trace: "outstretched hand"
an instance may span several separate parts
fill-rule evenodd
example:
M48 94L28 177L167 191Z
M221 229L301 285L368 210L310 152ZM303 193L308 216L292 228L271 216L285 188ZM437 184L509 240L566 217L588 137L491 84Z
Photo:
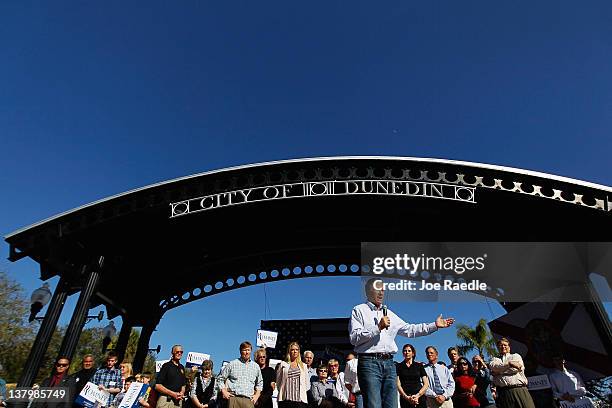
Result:
M441 328L445 328L451 326L455 321L455 319L453 318L447 318L445 319L441 316L443 315L439 315L435 321L436 327Z

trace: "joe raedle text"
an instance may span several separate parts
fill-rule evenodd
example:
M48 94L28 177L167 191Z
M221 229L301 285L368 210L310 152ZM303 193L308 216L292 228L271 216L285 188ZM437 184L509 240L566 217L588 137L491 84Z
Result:
M487 284L478 280L474 280L467 282L455 282L452 280L443 280L440 282L429 282L425 280L402 280L394 282L385 282L381 279L374 282L374 289L378 290L393 291L431 291L435 290L456 291L487 291Z

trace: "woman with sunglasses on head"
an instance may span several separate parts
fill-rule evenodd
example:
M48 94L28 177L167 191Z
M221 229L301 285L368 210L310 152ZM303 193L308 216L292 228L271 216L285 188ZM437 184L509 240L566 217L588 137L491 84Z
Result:
M299 408L306 407L308 403L307 396L307 392L310 387L308 371L306 364L301 361L300 352L300 345L296 342L292 342L288 345L287 352L285 361L281 361L277 366L276 381L278 388L278 395L277 399L279 408Z
M475 382L476 386L476 390L474 396L478 401L481 407L482 408L495 408L495 401L492 393L490 371L480 354L473 357L472 362L476 378Z
M465 357L459 357L456 363L456 367L453 372L453 376L455 381L455 390L453 396L453 406L457 408L462 408L479 407L480 405L478 401L474 396L476 389L476 376L471 364Z
M426 408L426 400L425 393L428 388L429 383L427 377L423 364L415 361L416 353L414 346L410 344L405 344L402 350L404 360L396 365L397 381L397 386L400 397L400 404L401 408Z

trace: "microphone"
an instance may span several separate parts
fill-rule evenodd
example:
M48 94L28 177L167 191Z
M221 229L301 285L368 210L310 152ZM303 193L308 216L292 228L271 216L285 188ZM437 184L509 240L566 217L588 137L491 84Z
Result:
M382 308L383 316L386 317L387 317L388 313L388 309L386 305L383 305Z

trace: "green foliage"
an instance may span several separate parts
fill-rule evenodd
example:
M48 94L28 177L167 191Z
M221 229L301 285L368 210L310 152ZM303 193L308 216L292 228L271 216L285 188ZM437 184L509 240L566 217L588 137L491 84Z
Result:
M92 328L86 328L81 334L76 351L71 362L70 369L70 373L80 370L82 367L81 363L84 356L88 354L94 355L95 367L103 366L104 360L104 356L101 352L101 348L103 337L103 328L97 327Z
M35 336L34 326L27 323L26 317L29 310L29 300L25 295L21 286L16 282L10 279L5 272L0 272L0 361L5 369L2 374L7 382L14 382L18 379L16 377L24 365L28 354L30 346Z
M458 345L459 352L462 356L472 351L478 351L476 352L486 358L485 353L490 357L496 355L495 342L489 330L485 319L481 318L474 328L460 323L457 327L457 331L456 335L462 344Z
M123 361L132 363L134 359L137 350L140 334L139 330L133 328L130 334L127 345L125 355ZM151 354L147 354L143 368L142 372L148 372L155 373L155 356ZM112 340L112 341L109 347L112 349L116 347L118 336Z
M0 271L0 362L4 368L0 376L9 383L17 382L28 357L37 332L40 324L36 322L29 324L27 320L30 303L20 284L10 279L6 273ZM93 354L98 367L103 365L105 356L102 352L103 329L98 327L84 329L80 336L76 351L71 362L69 373L77 371L81 368L82 358L87 354ZM58 355L62 340L66 331L66 327L58 327L54 332L35 381L38 383L51 374L55 359ZM130 335L126 352L125 361L132 362L136 352L140 333L138 329L133 329ZM149 354L146 358L143 372L155 373L155 357ZM117 341L116 336L111 343L110 348L114 348Z

